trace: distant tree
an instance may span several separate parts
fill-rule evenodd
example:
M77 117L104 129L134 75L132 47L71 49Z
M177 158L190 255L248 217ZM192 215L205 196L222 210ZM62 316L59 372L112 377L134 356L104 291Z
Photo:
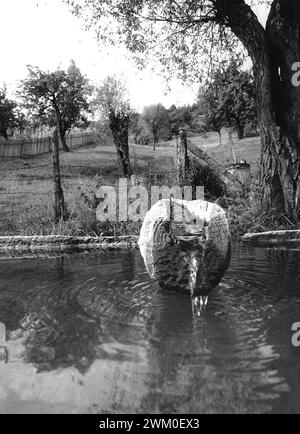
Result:
M172 135L178 135L179 133L180 128L182 128L186 127L186 123L187 125L191 119L187 118L187 114L186 107L176 107L176 105L172 105L168 110L169 117L170 121L170 127Z
M117 151L119 167L121 174L127 177L131 176L132 172L129 153L129 131L131 110L126 88L123 82L115 77L110 76L105 79L101 87L96 90L96 96L94 102L94 107L102 109L102 114L104 118L108 123L110 128Z
M24 102L24 105L41 124L45 124L56 127L58 131L61 144L64 151L69 151L66 142L66 133L76 126L85 126L87 123L86 114L89 110L88 97L90 93L90 87L88 81L77 66L73 60L67 71L59 69L53 72L49 72L43 71L37 67L28 66L29 76L21 82L20 94Z
M143 112L142 117L146 124L151 134L153 142L153 150L155 150L158 143L164 131L169 130L169 116L168 112L165 107L161 103L156 105L152 105L145 107Z
M223 112L220 112L219 105L221 91L218 85L214 82L209 85L206 89L202 88L199 91L198 98L198 102L200 109L203 114L203 127L205 131L212 131L217 132L219 136L220 144L222 144L221 135L221 131L224 125Z
M251 72L241 70L241 62L234 60L225 68L220 68L214 75L212 80L208 85L206 89L201 88L198 97L198 103L204 113L205 129L218 132L221 142L221 131L222 127L227 127L237 132L239 139L243 139L246 126L256 127L258 121L255 91L253 79Z
M258 121L255 90L252 73L248 71L242 71L236 62L232 62L224 72L219 72L220 76L219 80L223 81L224 85L219 104L219 109L223 117L225 126L232 128L238 135L238 139L243 139L246 127L249 126L256 129Z
M141 136L143 130L143 126L141 122L141 116L138 112L134 111L131 113L130 120L130 133L133 137L135 145L136 144L138 144L140 136Z
M8 140L10 130L11 134L14 130L23 130L25 126L25 119L23 114L19 110L16 102L11 100L7 98L7 90L4 86L0 91L0 135L6 140Z
M150 134L148 130L146 122L145 122L140 113L133 111L130 117L130 133L133 137L135 145L136 144L147 145L150 141L151 139Z
M182 127L188 131L198 133L199 131L199 107L196 103L192 105L187 105L176 107L176 105L172 105L168 110L170 122L170 129L172 136L179 134L179 131Z
M173 137L174 136L178 136L181 122L182 122L182 119L178 117L178 112L177 108L175 104L172 104L168 110L170 126L170 131Z

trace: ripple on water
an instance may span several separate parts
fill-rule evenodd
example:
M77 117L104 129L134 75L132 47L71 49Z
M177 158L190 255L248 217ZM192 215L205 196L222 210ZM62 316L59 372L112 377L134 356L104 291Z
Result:
M111 253L103 255L74 255L44 260L38 259L13 260L0 263L0 322L6 325L9 364L0 364L0 408L13 411L110 412L242 412L299 412L300 374L297 351L291 347L291 324L300 321L299 305L300 301L300 253L235 246L231 266L220 286L211 293L208 307L201 318L194 318L189 297L173 292L164 292L150 280L138 253Z

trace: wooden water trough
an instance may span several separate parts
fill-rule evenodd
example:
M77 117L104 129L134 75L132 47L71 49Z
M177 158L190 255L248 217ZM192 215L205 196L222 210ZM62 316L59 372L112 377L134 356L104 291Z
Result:
M262 247L289 247L300 248L300 230L284 230L282 231L274 231L259 233L249 233L242 237L243 242L253 246Z
M59 252L98 251L120 250L133 249L138 248L138 237L134 236L108 237L81 237L52 235L50 236L8 236L0 237L0 255L5 255L15 253L46 252Z

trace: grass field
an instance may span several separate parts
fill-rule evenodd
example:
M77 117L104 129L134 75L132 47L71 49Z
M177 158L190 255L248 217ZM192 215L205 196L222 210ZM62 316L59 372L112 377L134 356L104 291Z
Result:
M59 233L80 235L98 233L99 229L95 220L95 212L90 210L82 197L93 194L99 181L105 185L114 185L119 177L116 152L114 146L95 146L77 149L70 153L61 153L61 167L62 183L68 210L70 215L69 220L59 227L55 227L53 220L53 191L52 168L52 155L48 154L24 159L0 159L0 235L26 235ZM147 176L152 175L169 182L175 181L174 146L170 143L160 147L154 152L151 147L144 147L136 145L130 145L131 159L134 172ZM217 135L211 134L206 137L191 138L199 146L224 165L232 163L231 149L225 144L218 147L219 139ZM236 152L239 159L246 159L255 169L259 160L259 138L252 138L235 143Z
M210 133L202 135L203 136L190 137L189 140L200 147L204 151L217 160L217 161L225 166L231 165L234 161L228 135L224 130L222 136L222 145L219 144L219 136L215 133ZM245 160L250 163L255 174L260 160L260 137L254 137L246 138L242 140L238 140L234 136L234 150L238 161L241 160ZM171 142L167 142L168 146L175 146L175 140Z

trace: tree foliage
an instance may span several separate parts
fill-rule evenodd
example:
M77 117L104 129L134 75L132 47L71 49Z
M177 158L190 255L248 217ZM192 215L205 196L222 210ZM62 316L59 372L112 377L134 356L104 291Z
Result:
M117 0L92 1L88 0L65 0L77 16L84 17L87 27L93 27L96 31L99 39L114 44L123 44L136 55L136 59L140 65L144 66L154 58L158 58L164 67L167 76L175 72L183 79L191 78L199 80L203 78L203 73L208 71L218 64L219 60L226 58L228 53L242 47L237 38L233 36L220 12L218 4L225 1L205 0L194 1L174 0L125 0L121 2ZM209 62L203 63L203 57L209 58Z
M14 130L23 130L25 126L25 121L24 116L18 107L16 102L7 98L7 91L4 86L0 91L0 135L7 141L10 132L12 134Z
M222 114L220 110L220 95L221 91L217 84L218 83L211 82L207 88L201 87L199 91L198 98L198 102L203 118L203 129L206 131L214 131L218 133L221 138L221 131L224 125Z
M257 116L256 95L252 72L246 71L241 71L237 64L233 63L221 74L221 80L223 77L224 89L222 96L222 100L221 108L223 114L225 125L236 131L240 139L244 138L244 134L247 127L256 128L257 124Z
M228 127L237 132L239 139L243 138L246 128L255 128L257 124L257 111L255 89L252 72L247 71L243 71L240 64L236 61L232 61L227 67L218 69L206 89L200 88L198 99L199 106L205 117L205 126L208 131L213 130L220 134L222 127Z
M27 78L21 82L20 95L24 102L24 107L30 112L34 119L39 120L39 123L57 127L60 135L60 139L64 149L67 150L65 139L65 135L73 127L80 127L88 125L86 115L89 109L88 97L90 93L90 87L88 81L73 61L72 61L67 71L60 69L53 72L43 71L37 67L28 66L29 73Z
M170 124L168 112L165 107L161 103L156 105L152 105L145 107L143 112L142 117L147 126L152 137L153 146L154 150L162 137L163 133L168 133L169 128Z
M179 134L179 130L183 128L188 132L199 132L199 126L198 119L200 114L199 109L197 103L192 105L187 105L176 107L178 106L172 105L168 110L170 121L170 128L172 136L176 136Z
M93 102L94 108L100 110L102 115L108 119L109 119L111 113L113 112L116 116L118 115L129 116L131 113L131 109L129 99L128 91L124 82L120 79L115 76L108 76L103 82L101 86L95 89L96 94L95 98Z
M164 66L168 74L178 70L182 78L192 77L203 78L203 69L214 70L227 53L243 48L250 56L253 64L254 81L256 89L262 145L261 162L262 204L270 209L276 209L279 213L285 213L295 222L300 218L300 96L298 88L293 85L293 64L299 60L300 50L300 0L197 0L125 0L121 2L117 0L66 0L76 14L84 17L89 26L96 27L99 38L125 44L132 52L137 53L142 64L150 58L149 53L153 52ZM269 10L266 28L259 20L255 6L264 3Z
M131 114L130 119L130 133L133 138L134 143L136 144L145 145L149 145L149 144L151 140L151 135L149 131L146 123L143 118L141 114L135 111L134 110Z
M148 144L154 141L154 137L156 137L155 145L161 140L169 140L174 137L178 136L180 129L185 129L187 133L197 134L201 132L200 123L200 112L198 104L179 106L173 105L167 110L162 104L147 106L141 114L135 112L131 114L130 130L136 144Z
M129 154L129 131L131 110L127 90L123 81L113 76L108 76L100 87L96 89L96 96L93 103L94 109L99 110L103 120L109 125L117 151L120 175L125 176L130 176L132 173Z

